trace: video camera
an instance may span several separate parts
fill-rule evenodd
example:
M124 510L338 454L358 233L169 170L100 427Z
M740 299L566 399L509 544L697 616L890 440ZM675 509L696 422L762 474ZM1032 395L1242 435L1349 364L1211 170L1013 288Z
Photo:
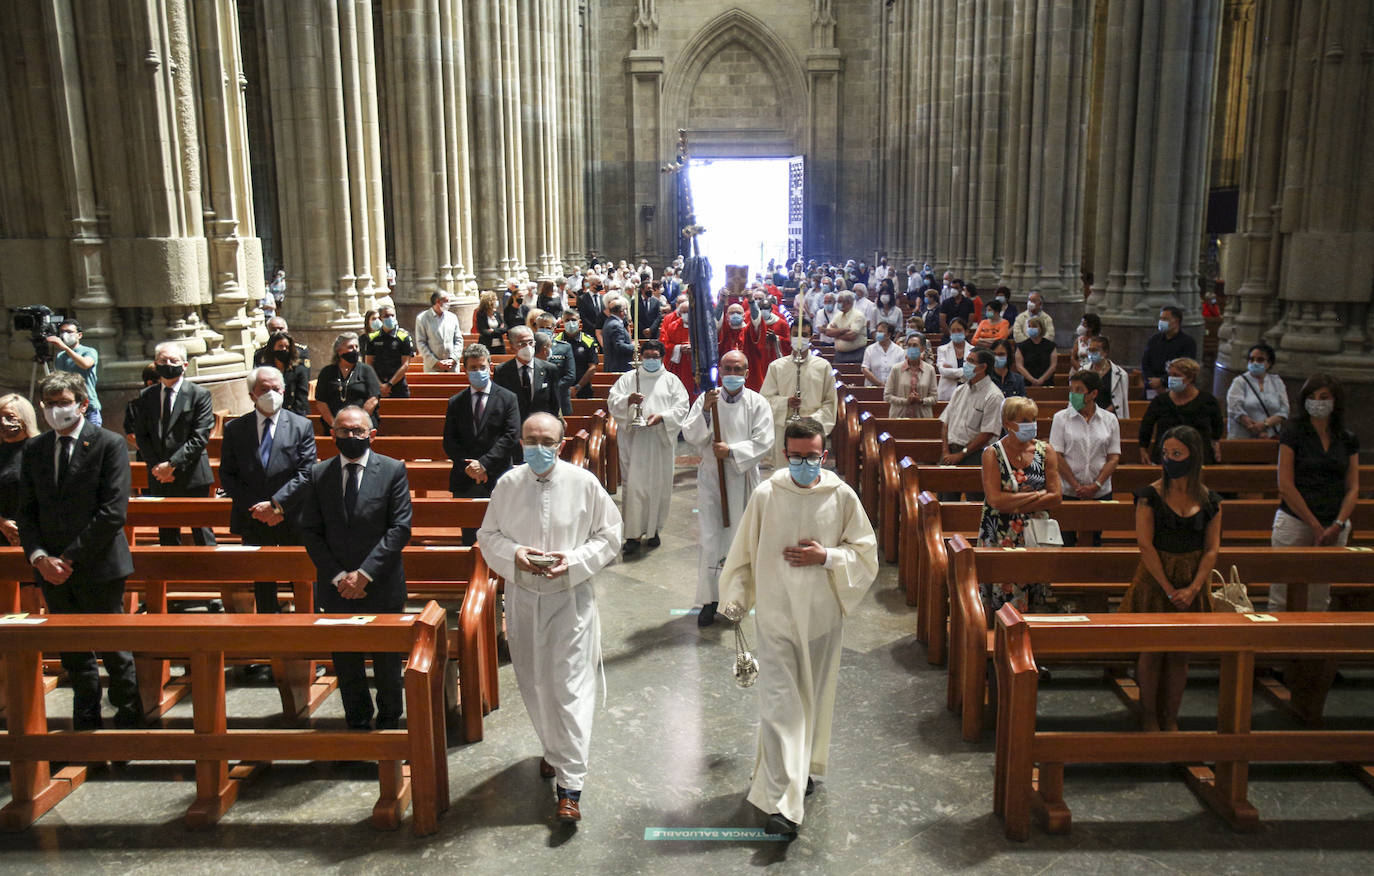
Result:
M17 333L27 332L34 349L34 362L49 362L53 359L52 345L48 343L47 338L56 336L65 318L62 314L56 314L45 305L28 305L15 308L13 319L13 330Z

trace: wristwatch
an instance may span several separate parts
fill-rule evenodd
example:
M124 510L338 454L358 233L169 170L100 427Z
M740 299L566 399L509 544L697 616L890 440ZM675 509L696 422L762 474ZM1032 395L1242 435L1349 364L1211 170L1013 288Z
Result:
M1333 521L1333 525L1334 525L1341 529L1344 529L1348 523L1348 520L1337 519Z

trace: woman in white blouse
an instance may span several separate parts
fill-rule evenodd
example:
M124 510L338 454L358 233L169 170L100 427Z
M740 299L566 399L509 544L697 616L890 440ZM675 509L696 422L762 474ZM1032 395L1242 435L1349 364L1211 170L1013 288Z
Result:
M1279 377L1269 373L1275 363L1275 351L1268 344L1260 343L1251 347L1247 356L1247 371L1233 380L1227 392L1228 437L1232 439L1276 438L1289 415L1289 402L1285 385Z
M914 332L906 337L905 363L892 369L887 380L883 399L889 403L889 418L904 418L931 417L936 399L937 374L935 368L925 360L925 340L922 334Z
M936 368L939 374L938 401L949 401L958 385L963 379L963 364L965 356L974 348L966 340L966 323L961 319L956 318L949 323L950 341L937 349Z

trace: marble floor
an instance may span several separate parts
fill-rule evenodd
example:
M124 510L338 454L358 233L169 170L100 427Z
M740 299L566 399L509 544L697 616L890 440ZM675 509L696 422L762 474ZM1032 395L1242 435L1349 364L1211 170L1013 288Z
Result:
M567 829L553 821L553 788L537 776L538 747L508 665L501 667L502 707L487 718L485 741L449 749L452 806L434 836L417 840L408 830L378 833L366 821L376 794L375 768L278 762L244 787L236 804L217 827L192 833L179 820L194 795L194 770L187 764L139 764L93 771L87 783L25 833L0 836L0 872L18 873L410 872L451 866L475 873L729 873L763 866L784 873L1157 873L1161 872L1349 874L1374 871L1374 794L1336 766L1274 765L1253 767L1251 798L1265 820L1260 834L1239 835L1204 808L1171 768L1080 767L1067 771L1064 793L1075 819L1071 835L1051 837L1036 829L1027 843L1007 842L991 812L993 744L961 742L955 717L945 709L945 673L929 664L912 635L914 615L897 592L895 568L886 565L860 611L847 623L829 780L810 799L799 839L790 844L728 837L728 829L761 827L763 817L743 800L754 760L755 698L732 679L733 638L722 624L700 631L690 613L697 564L694 469L678 467L671 523L660 548L598 576L608 695L597 716L581 826ZM1043 697L1045 721L1125 725L1128 713L1091 672L1056 671ZM1340 726L1357 726L1374 712L1374 675L1353 672L1333 693L1328 714ZM262 682L231 687L230 714L270 722L278 703L274 688ZM1215 712L1214 677L1198 669L1185 702L1184 723L1204 727ZM653 828L690 828L717 832L713 838L649 839ZM343 724L336 697L316 717ZM1259 704L1256 725L1286 719ZM65 691L50 695L51 713L65 714Z

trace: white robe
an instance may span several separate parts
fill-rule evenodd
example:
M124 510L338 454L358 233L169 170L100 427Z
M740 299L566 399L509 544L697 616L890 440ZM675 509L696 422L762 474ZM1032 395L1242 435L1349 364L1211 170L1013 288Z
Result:
M786 467L783 435L790 412L787 402L795 396L797 385L797 361L792 355L773 361L769 366L760 392L770 405L774 422L774 441L773 464L777 469ZM837 414L837 396L834 377L829 363L818 355L808 355L801 371L802 394L800 408L800 415L818 419L828 436L835 426Z
M818 485L798 488L785 468L775 473L754 492L737 532L720 578L720 603L741 613L756 607L760 724L755 768L748 801L766 813L779 812L794 823L802 822L807 777L825 778L842 641L842 618L855 609L877 575L878 560L875 534L855 492L831 471L822 470ZM827 566L792 567L783 557L784 548L812 538L828 550Z
M554 767L559 786L580 791L587 775L597 673L601 660L600 626L592 575L616 559L621 547L621 517L612 500L592 473L559 460L549 476L541 481L526 464L510 470L498 480L476 539L488 566L508 583L505 592L508 641L519 690L548 762ZM564 552L570 569L552 580L516 570L514 559L517 547Z
M703 413L704 394L695 401L682 427L683 437L701 455L697 481L698 523L700 535L699 573L696 602L703 605L718 601L719 573L750 496L761 480L759 465L770 453L774 439L773 418L768 403L756 392L744 387L735 403L727 403L723 390L717 406L721 429L721 440L730 446L730 456L724 461L726 492L731 526L724 527L721 512L719 468L712 449L714 430Z
M609 413L617 420L625 537L630 540L656 536L666 524L672 495L676 441L690 404L689 396L679 377L660 367L658 372L630 371L622 375L608 392ZM634 427L629 424L635 408L629 402L629 396L638 391L644 396L643 417L660 414L663 421L651 427ZM639 389L635 390L637 372Z

